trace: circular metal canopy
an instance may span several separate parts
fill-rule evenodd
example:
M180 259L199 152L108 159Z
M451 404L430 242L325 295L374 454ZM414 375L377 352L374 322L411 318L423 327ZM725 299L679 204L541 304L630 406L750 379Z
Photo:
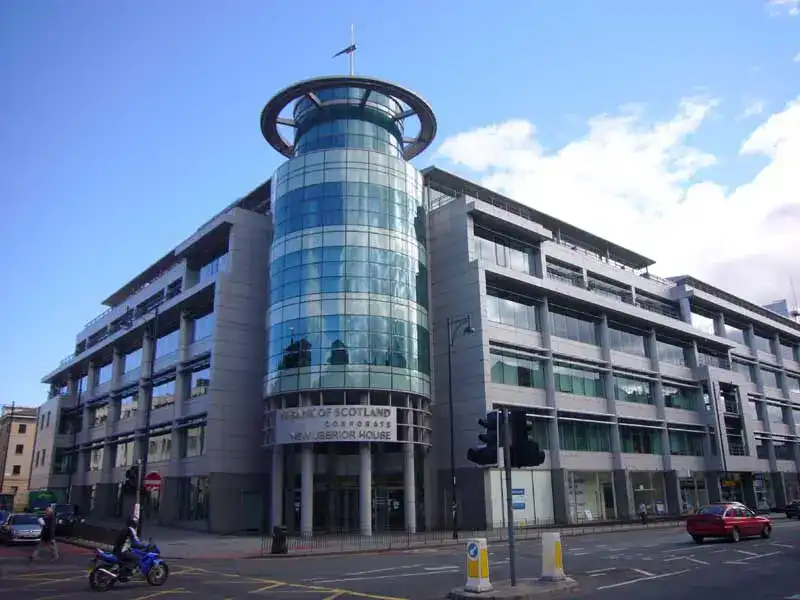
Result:
M340 105L344 103L352 103L352 99L322 101L318 96L319 91L335 88L354 88L363 90L364 94L361 99L362 106L366 104L372 92L380 93L395 100L409 108L397 116L395 120L401 120L416 115L420 123L420 129L416 138L403 138L403 158L408 161L423 152L432 142L436 134L437 124L432 108L418 95L413 92L395 84L374 78L361 76L326 76L298 82L276 94L266 105L261 114L261 131L267 142L280 153L289 158L294 157L294 146L285 140L278 130L279 125L296 127L294 120L280 117L281 112L291 103L301 98L306 97L320 108L330 105Z

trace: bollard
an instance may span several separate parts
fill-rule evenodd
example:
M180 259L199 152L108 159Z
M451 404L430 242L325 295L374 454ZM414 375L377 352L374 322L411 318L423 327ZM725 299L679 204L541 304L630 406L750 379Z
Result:
M542 571L540 581L558 581L566 579L566 577L563 566L563 557L560 533L556 532L548 532L542 534Z
M464 587L464 591L475 593L489 592L493 590L489 577L489 568L487 540L484 538L475 538L467 540L467 581Z

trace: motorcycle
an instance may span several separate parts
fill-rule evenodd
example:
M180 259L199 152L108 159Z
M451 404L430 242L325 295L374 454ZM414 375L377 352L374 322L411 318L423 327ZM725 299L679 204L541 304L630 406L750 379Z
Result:
M125 570L117 557L112 553L97 549L89 568L89 584L92 590L99 591L105 591L111 588L117 583L124 583L137 576L143 576L150 586L162 586L167 580L169 576L169 567L160 557L160 549L151 542L144 548L130 550L136 560Z

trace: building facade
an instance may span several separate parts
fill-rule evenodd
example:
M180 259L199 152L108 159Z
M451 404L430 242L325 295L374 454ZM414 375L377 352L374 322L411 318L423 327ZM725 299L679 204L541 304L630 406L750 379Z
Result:
M686 276L665 280L648 273L653 261L434 167L424 170L429 205L435 387L434 398L447 398L447 319L470 313L475 335L459 337L453 345L457 476L461 492L458 508L466 527L503 524L505 501L499 470L479 468L466 460L467 448L477 443L478 419L494 408L525 408L532 417L537 438L548 453L543 466L513 472L515 516L520 521L577 521L631 517L643 503L651 514L682 514L719 498L739 500L759 509L784 505L787 500L800 498L798 481L800 418L800 323ZM439 495L448 493L447 404L436 402L434 440ZM437 515L440 522L449 518L448 512Z
M547 458L541 467L513 471L515 518L523 522L568 522L631 517L643 503L652 514L680 514L719 498L738 499L754 507L780 506L800 495L800 356L800 327L786 308L766 310L687 276L667 280L651 275L649 259L437 168L418 170L409 163L433 141L437 126L430 107L413 92L378 79L353 76L309 79L278 92L261 113L261 130L269 144L287 158L269 181L228 207L106 300L107 310L78 333L74 353L43 379L50 391L37 416L48 424L37 432L30 486L58 490L91 514L103 517L127 514L134 499L123 484L126 470L141 459L146 480L144 517L163 523L227 533L284 524L294 533L428 529L453 525L452 480L457 484L456 514L461 527L503 525L505 500L498 468L479 468L466 460L467 449L477 443L478 419L496 407L526 408Z
M0 494L14 494L13 504L16 509L21 509L25 506L37 427L36 408L13 406L3 406L0 410Z
M272 523L288 523L307 536L315 530L356 530L367 536L375 529L416 529L422 514L423 465L430 449L430 356L426 208L421 175L408 161L430 144L436 131L433 113L422 99L405 89L377 79L350 76L321 78L298 83L276 95L265 108L261 121L265 138L288 158L272 178L273 237L270 268L269 349L265 376L267 444L272 456ZM295 135L291 144L274 134L281 111L294 101L291 124ZM420 134L407 140L404 125L412 116L419 120Z

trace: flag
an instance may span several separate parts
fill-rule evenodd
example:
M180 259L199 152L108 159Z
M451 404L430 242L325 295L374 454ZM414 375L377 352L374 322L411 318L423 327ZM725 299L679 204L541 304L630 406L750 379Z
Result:
M334 58L345 54L351 54L356 51L356 44L353 43L344 49L333 55Z

